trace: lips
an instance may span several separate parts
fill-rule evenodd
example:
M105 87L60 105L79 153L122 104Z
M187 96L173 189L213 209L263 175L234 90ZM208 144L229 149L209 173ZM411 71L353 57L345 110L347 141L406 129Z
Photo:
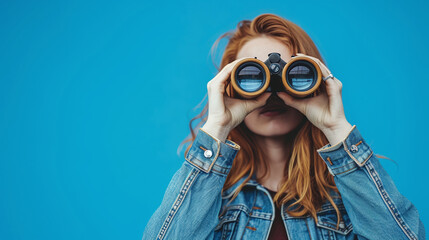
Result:
M284 112L288 110L290 108L286 105L270 105L265 107L261 110L260 114L261 113L262 114L268 112L276 112L274 111L280 112Z
M272 94L268 99L266 104L260 112L260 114L262 114L268 112L284 112L290 109L290 106L286 105L283 101L283 100L279 98L276 94Z

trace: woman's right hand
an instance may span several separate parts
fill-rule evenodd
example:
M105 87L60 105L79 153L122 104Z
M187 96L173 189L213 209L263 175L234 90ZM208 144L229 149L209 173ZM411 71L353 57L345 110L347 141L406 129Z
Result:
M230 131L240 124L248 114L257 108L264 106L271 93L267 92L262 94L257 98L248 100L245 100L228 97L225 92L227 81L234 67L242 58L234 61L226 65L213 79L208 82L207 86L209 102L208 117L206 122L202 128L206 132L224 142Z

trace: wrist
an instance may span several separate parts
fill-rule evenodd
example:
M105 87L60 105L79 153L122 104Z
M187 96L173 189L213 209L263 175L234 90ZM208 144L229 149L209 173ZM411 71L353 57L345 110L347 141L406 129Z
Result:
M221 142L225 142L228 135L230 131L230 129L226 127L216 124L209 122L207 122L200 128L204 131L213 137L221 141Z
M332 127L322 130L322 131L328 140L331 145L332 146L333 146L339 143L345 139L348 135L353 126L346 120L342 121L344 122L339 123Z

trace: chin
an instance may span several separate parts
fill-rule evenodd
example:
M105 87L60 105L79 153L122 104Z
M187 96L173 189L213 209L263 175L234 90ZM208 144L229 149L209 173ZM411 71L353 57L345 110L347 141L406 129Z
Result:
M295 130L305 118L305 116L297 110L292 108L285 112L280 114L269 116L261 114L260 111L256 110L248 114L244 120L244 122L248 129L255 134L266 137L270 137L283 136L288 134Z

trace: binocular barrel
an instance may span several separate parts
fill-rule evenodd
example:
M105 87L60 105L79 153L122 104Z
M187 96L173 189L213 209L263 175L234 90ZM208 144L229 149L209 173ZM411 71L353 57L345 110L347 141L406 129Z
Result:
M281 58L279 53L270 53L267 60L264 62L256 58L247 58L240 61L236 64L231 73L231 84L234 91L242 97L248 99L257 97L265 92L277 92L284 91L296 97L303 98L313 93L320 86L322 78L321 71L318 65L313 59L303 56L292 56L291 60L287 63Z

